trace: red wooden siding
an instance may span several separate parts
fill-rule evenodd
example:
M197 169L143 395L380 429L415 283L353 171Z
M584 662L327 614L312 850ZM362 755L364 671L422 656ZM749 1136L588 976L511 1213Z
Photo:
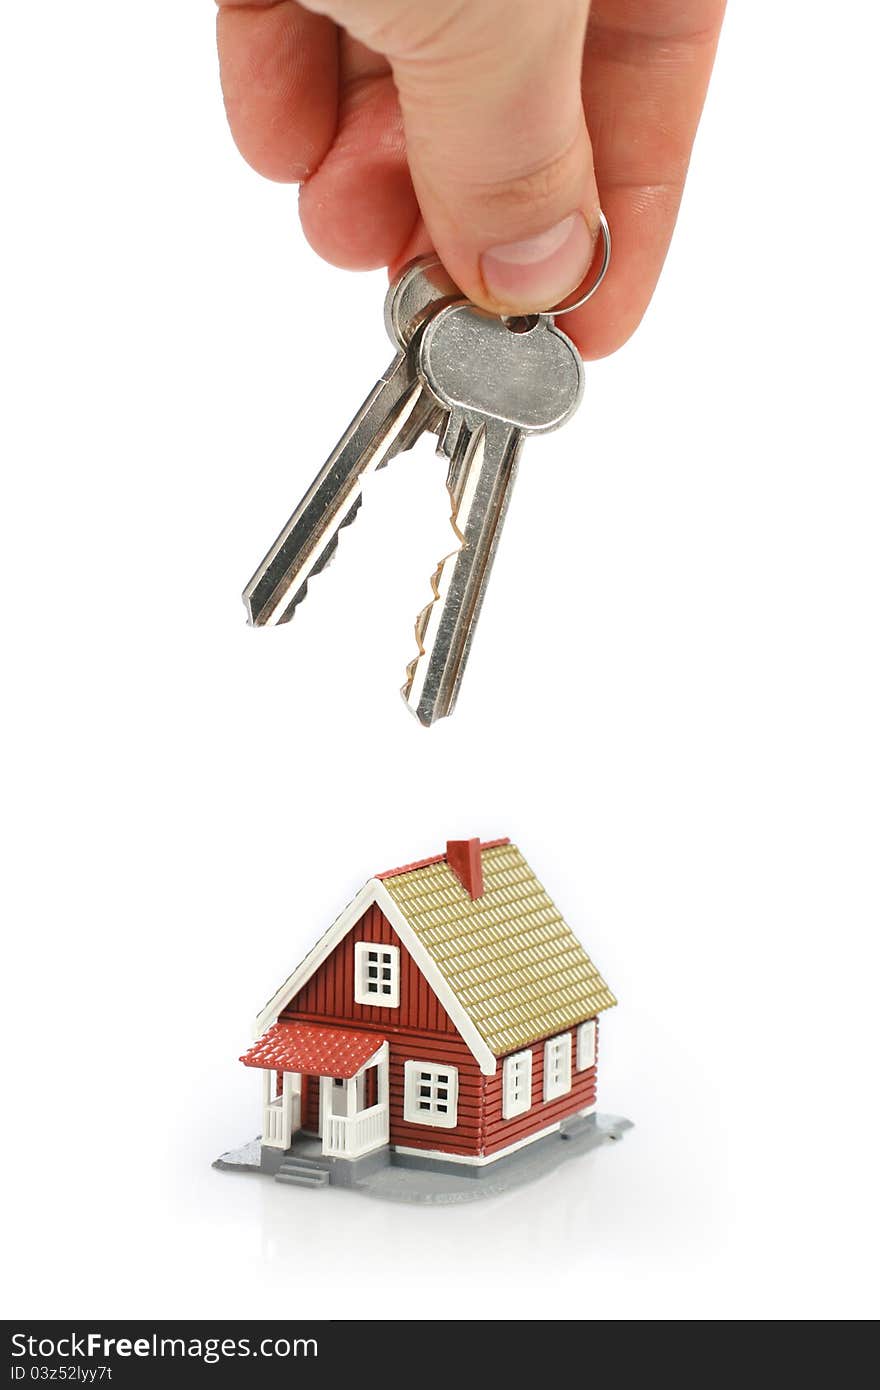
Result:
M301 1121L303 1129L314 1134L319 1133L319 1110L320 1078L315 1076L302 1075Z
M483 1079L476 1062L441 1004L379 907L373 904L279 1016L283 1021L311 1021L332 1026L354 1026L377 1034L377 1048L384 1037L389 1041L390 1143L469 1154L481 1152ZM417 1059L456 1066L459 1086L458 1124L453 1130L409 1123L404 1120L404 1063ZM361 940L397 946L400 952L400 1003L398 1008L356 1004L354 1000L354 945ZM317 1133L319 1121L317 1078L304 1078L303 1127Z
M378 1103L378 1066L373 1066L368 1069L366 1076L365 1099L365 1108L369 1108Z
M477 1156L482 1150L482 1106L484 1078L468 1047L457 1036L441 1042L436 1035L409 1034L405 1037L396 1036L389 1039L390 1061L390 1144ZM439 1064L448 1063L458 1070L458 1095L457 1126L451 1129L411 1123L404 1120L404 1088L405 1062L409 1060L422 1060Z
M484 1077L468 1048L458 1037L440 1039L437 1034L396 1033L389 1036L385 1030L376 1030L376 1046L387 1035L389 1046L390 1143L429 1149L442 1148L456 1153L475 1154L481 1152L482 1132L481 1120ZM408 1123L403 1119L404 1107L405 1063L410 1060L422 1060L440 1064L447 1062L458 1070L458 1125L451 1129ZM302 1126L311 1133L319 1133L319 1077L303 1076ZM376 1103L376 1084L368 1072L367 1105Z
M498 1069L494 1076L485 1078L484 1113L484 1153L491 1154L577 1113L596 1102L596 1065L582 1071L577 1071L577 1028L571 1031L572 1045L572 1090L550 1102L543 1102L543 1080L544 1040L532 1046L532 1102L531 1109L507 1120L502 1119L503 1079L503 1062L499 1060ZM598 1058L598 1020L596 1041Z
M317 1022L377 1026L385 1032L413 1029L423 1032L439 1032L458 1037L455 1027L381 910L374 903L280 1015L283 1021L306 1020ZM400 1003L398 1008L356 1004L354 1000L354 946L359 940L398 946L400 953Z
M389 1044L390 1144L414 1148L445 1151L466 1156L490 1155L575 1114L596 1102L596 1066L577 1072L576 1028L572 1030L572 1090L550 1103L543 1103L543 1040L532 1047L532 1109L507 1121L502 1118L503 1064L500 1058L495 1076L485 1077L441 1004L378 906L372 905L279 1016L282 1021L306 1021L333 1026L351 1026L376 1035L376 1047L386 1037ZM458 1123L453 1130L404 1121L405 1063L411 1059L453 1066L458 1070ZM398 1008L356 1004L354 1000L354 946L359 940L397 946L400 952L400 1004ZM303 1076L302 1125L307 1131L319 1131L319 1079ZM373 1072L368 1080L367 1105L376 1103Z
M532 1046L532 1109L508 1120L502 1119L503 1087L503 1066L501 1060L494 1077L483 1076L466 1045L458 1038L441 1040L435 1035L421 1034L393 1035L389 1038L390 1138L391 1144L468 1155L490 1155L574 1115L596 1102L596 1065L578 1072L576 1030L572 1030L572 1090L552 1101L543 1102L543 1064L544 1040ZM449 1129L411 1123L403 1120L405 1062L409 1060L424 1060L439 1064L446 1062L458 1069L459 1090L457 1127ZM303 1127L313 1133L318 1133L318 1077L304 1077ZM367 1104L376 1103L368 1091ZM377 1047L383 1034L377 1030Z

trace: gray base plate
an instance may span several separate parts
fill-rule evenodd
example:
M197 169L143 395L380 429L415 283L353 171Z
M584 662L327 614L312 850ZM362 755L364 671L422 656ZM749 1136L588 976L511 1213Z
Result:
M247 1142L239 1148L227 1151L214 1161L212 1167L222 1170L261 1172L261 1137L257 1135L255 1139Z
M455 1204L501 1194L550 1172L567 1159L581 1155L607 1143L619 1140L632 1125L626 1118L598 1114L567 1122L561 1129L492 1164L466 1167L428 1158L411 1160L409 1156L391 1153L390 1162L347 1183L352 1188L367 1195L391 1201L436 1204ZM225 1152L212 1165L217 1169L255 1172L261 1172L261 1142L256 1138L237 1149ZM331 1186L340 1181L331 1170Z

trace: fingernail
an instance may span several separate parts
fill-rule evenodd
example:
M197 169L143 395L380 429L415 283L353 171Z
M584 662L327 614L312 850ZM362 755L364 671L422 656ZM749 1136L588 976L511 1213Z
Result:
M587 273L593 254L593 237L582 213L575 212L551 228L530 238L491 248L481 256L481 271L487 291L500 307L534 311L549 309L577 288Z

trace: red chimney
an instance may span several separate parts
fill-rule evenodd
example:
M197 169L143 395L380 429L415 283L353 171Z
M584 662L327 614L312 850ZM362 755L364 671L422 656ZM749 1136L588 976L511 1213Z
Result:
M480 898L484 892L480 838L471 839L447 841L446 855L447 863L472 899Z

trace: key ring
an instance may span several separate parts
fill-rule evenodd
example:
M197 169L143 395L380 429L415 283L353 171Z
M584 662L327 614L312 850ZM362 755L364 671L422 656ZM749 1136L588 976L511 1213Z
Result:
M604 214L600 209L599 218L599 223L603 244L602 260L596 278L583 294L572 303L544 311L555 318L571 312L581 307L596 293L603 281L609 267L611 256L611 235L609 225Z

